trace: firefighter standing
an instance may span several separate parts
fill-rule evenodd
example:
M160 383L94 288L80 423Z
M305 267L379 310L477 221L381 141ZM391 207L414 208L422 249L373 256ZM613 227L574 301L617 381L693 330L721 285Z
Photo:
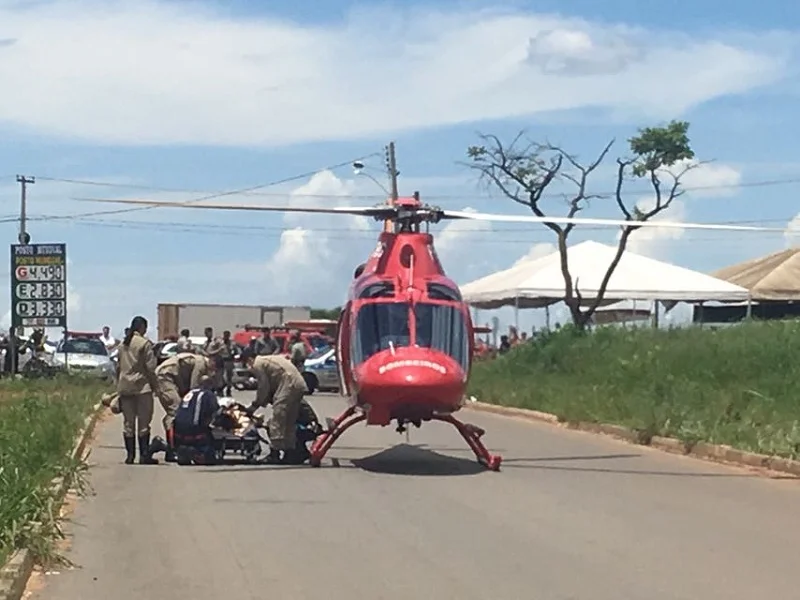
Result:
M304 379L295 367L285 357L278 355L262 355L254 357L247 353L245 360L258 382L258 386L255 400L247 410L251 412L272 403L272 415L267 424L271 450L266 462L272 464L300 464L308 458L308 452L297 449L296 426L307 388Z
M223 368L223 354L224 347L222 342L219 338L215 338L213 334L213 328L207 326L204 331L206 340L202 348L203 353L214 363L215 370L212 376L212 382L209 387L216 392L219 392L224 385L222 380Z
M296 331L292 333L290 340L290 360L302 375L304 369L305 362L307 357L306 345L302 342L300 333Z
M182 352L165 360L156 370L160 390L159 399L165 412L162 422L165 432L167 445L166 458L167 462L174 462L174 442L173 427L175 415L183 397L191 390L199 388L204 380L214 372L214 364L208 357L190 352Z
M257 342L257 351L259 355L272 355L279 354L281 348L279 342L271 336L271 332L269 328L264 328L263 331L262 339Z
M139 445L139 464L157 464L150 454L150 436L154 405L154 395L159 393L158 379L156 375L156 359L153 349L153 344L145 336L148 324L143 316L135 316L119 349L119 370L117 389L120 409L123 415L123 435L127 455L125 463L131 465L134 461L137 438Z
M194 352L194 346L190 339L190 329L183 329L180 333L180 337L177 342L177 350L179 353L186 352Z
M236 352L236 348L231 338L231 332L227 330L223 332L222 345L223 347L221 353L223 372L223 392L226 397L230 397L232 393L232 385L234 370L234 364Z

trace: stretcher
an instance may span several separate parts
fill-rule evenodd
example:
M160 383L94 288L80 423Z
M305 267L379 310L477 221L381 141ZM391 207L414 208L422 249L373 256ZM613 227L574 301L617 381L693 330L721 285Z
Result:
M218 403L220 408L211 425L211 436L213 441L214 455L217 462L222 461L229 453L241 456L246 463L257 463L263 452L262 444L269 446L269 442L263 417L247 414L246 407L227 397L218 397Z
M257 464L268 451L270 443L263 416L249 414L245 406L228 397L217 397L219 409L213 419L208 435L193 448L176 448L179 464L218 464L231 454L240 456L248 464ZM318 422L300 422L296 423L297 431L297 446L307 450L307 444L313 441L323 430Z

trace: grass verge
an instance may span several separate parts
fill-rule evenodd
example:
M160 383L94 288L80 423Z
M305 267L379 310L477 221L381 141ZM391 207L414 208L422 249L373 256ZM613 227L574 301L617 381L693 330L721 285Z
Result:
M717 330L693 328L667 330L602 328L584 334L569 327L519 347L493 361L475 364L468 392L484 402L549 412L568 422L593 422L622 425L638 432L644 444L656 435L681 439L688 444L700 442L729 445L737 449L796 459L800 456L800 321L754 322Z
M86 492L85 463L70 457L74 441L91 409L107 388L107 384L78 377L60 376L50 380L0 380L0 565L17 548L29 548L40 564L64 563L65 559L56 552L56 544L63 536L60 526L58 499L51 483L54 478L65 478L78 493Z

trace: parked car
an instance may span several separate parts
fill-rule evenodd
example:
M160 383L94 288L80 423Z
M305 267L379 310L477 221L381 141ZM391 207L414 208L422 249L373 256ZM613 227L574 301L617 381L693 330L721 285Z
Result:
M235 365L232 380L232 386L236 389L241 391L244 390L257 390L257 381L250 370L245 367L240 365Z
M52 366L58 368L65 368L69 370L95 376L103 379L112 380L116 378L116 367L102 341L98 338L80 337L73 337L60 342L51 358Z
M303 375L310 394L317 390L338 392L340 387L339 385L338 370L335 352L335 348L328 347L316 351L309 355L305 362Z

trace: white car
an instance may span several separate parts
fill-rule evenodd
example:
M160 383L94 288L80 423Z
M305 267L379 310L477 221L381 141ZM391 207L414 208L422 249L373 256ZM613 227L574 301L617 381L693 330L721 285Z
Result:
M112 360L104 344L99 338L72 338L60 341L52 358L52 366L59 368L65 368L71 371L83 373L103 379L112 380L116 378L116 365Z
M303 375L310 394L313 394L315 390L339 391L339 384L337 363L335 353L335 348L321 348L316 351L307 358L304 364L304 370Z

